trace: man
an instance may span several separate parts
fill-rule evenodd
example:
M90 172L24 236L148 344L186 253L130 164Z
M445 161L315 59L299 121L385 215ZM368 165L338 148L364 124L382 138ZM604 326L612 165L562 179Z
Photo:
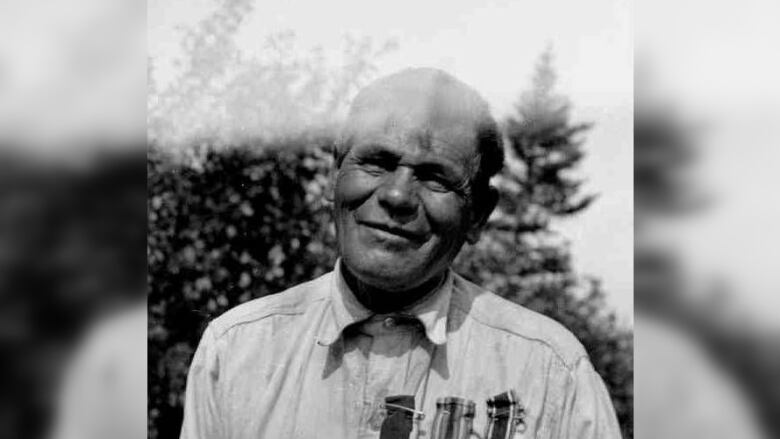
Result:
M379 80L360 92L353 103L342 139L337 148L332 193L340 258L333 272L284 292L242 304L209 324L193 360L187 386L182 438L348 438L379 437L383 419L382 403L387 395L411 395L425 418L416 421L411 437L430 437L438 397L455 396L471 399L478 404L473 430L481 434L487 421L484 400L512 388L526 411L520 430L525 437L552 438L619 438L618 428L606 389L577 340L560 325L547 318L509 302L469 282L451 271L449 266L465 242L476 242L498 198L488 179L502 167L503 156L499 132L486 103L475 91L442 71L412 68Z

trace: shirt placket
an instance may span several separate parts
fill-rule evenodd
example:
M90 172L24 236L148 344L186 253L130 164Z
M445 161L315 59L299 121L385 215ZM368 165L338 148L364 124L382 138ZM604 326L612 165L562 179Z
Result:
M367 334L354 334L345 341L345 353L343 358L344 376L345 381L347 406L343 409L347 412L345 417L348 423L347 430L351 432L349 437L364 438L365 416L365 402L368 389L368 384L370 353L373 337Z
M362 406L360 432L360 438L375 438L379 436L382 419L380 405L391 391L390 389L397 387L394 375L400 372L398 362L394 360L393 354L408 344L408 334L396 328L395 318L389 317L384 318L376 317L366 324L366 331L370 333L371 341L368 357Z
M421 329L406 319L400 319L393 317L384 317L373 323L370 329L373 334L372 344L370 349L366 380L361 428L361 437L378 438L383 418L380 406L386 396L403 394L414 395L427 368L429 358L420 343L424 334Z

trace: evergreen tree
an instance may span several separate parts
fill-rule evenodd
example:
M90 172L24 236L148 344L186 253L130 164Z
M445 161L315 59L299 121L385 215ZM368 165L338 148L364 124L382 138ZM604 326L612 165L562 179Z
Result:
M504 121L506 158L504 170L493 180L500 193L499 203L479 243L464 249L456 261L456 270L468 278L505 298L556 319L573 332L586 348L596 369L604 378L613 400L625 437L632 437L632 359L633 339L631 333L617 325L615 315L606 305L600 281L574 273L568 241L551 228L553 220L572 216L586 209L597 197L592 194L582 194L582 180L572 173L584 156L582 136L592 127L590 123L575 123L571 121L569 100L555 92L556 75L553 66L552 51L548 49L540 56L530 90L522 95L515 108L515 113Z
M480 243L474 247L466 249L459 259L459 265L467 273L500 294L525 302L518 294L527 294L539 288L558 290L576 286L577 281L572 273L571 257L567 241L551 228L551 220L573 215L584 210L595 200L595 195L582 195L580 189L583 181L570 172L579 164L584 155L581 136L592 127L587 123L574 124L570 122L570 102L554 90L556 78L551 49L541 55L533 78L531 90L522 94L515 108L516 112L504 122L506 137L505 147L506 157L504 170L493 180L500 193L499 202ZM508 259L509 254L517 256Z

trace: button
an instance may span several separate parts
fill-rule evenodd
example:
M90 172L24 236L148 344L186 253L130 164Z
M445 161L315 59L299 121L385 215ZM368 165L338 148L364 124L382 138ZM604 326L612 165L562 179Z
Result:
M393 317L389 317L385 319L383 323L386 328L391 328L395 327L396 323L396 321Z

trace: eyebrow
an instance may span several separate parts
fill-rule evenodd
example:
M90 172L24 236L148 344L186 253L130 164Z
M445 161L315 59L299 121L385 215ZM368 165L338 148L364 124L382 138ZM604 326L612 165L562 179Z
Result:
M447 178L452 178L459 179L463 177L460 172L459 167L450 166L448 163L439 161L425 161L415 165L416 168L426 172L437 174L441 174Z
M375 155L390 156L398 158L402 155L392 147L379 143L372 143L374 142L363 145L359 145L358 149L362 155Z
M428 172L439 173L447 178L460 180L466 177L466 170L449 160L443 159L434 155L420 161L415 161L410 165L416 169ZM385 159L390 159L400 161L403 154L393 147L379 143L368 143L359 147L359 156L368 156Z

